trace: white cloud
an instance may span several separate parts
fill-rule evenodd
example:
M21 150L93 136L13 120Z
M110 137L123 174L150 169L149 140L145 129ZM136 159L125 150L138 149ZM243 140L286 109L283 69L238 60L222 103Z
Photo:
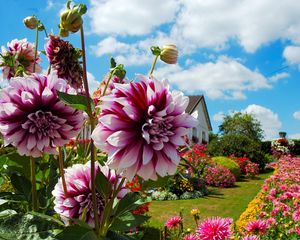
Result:
M181 0L182 4L181 10L176 18L176 22L173 27L171 33L172 38L179 39L182 45L186 47L186 51L194 50L198 48L209 47L218 49L226 47L229 41L233 39L237 40L244 49L248 52L254 52L262 45L278 39L288 39L295 43L300 43L300 20L299 16L300 6L300 2L293 0L280 1L275 4L273 0L254 0L250 1L246 0L239 1L231 0L227 1L219 0L200 1L188 0Z
M217 122L222 122L225 116L224 112L220 111L222 112L217 112L217 113L213 115L213 120Z
M300 120L300 111L297 111L293 113L293 117L298 120Z
M211 99L246 99L245 92L248 91L252 91L261 89L270 88L268 81L259 71L255 70L254 71L248 68L236 60L225 56L221 56L214 62L210 62L203 64L196 64L186 69L182 69L179 65L169 65L158 69L154 72L154 76L161 78L168 78L171 84L176 85L181 90L185 91L190 94L200 91L204 92Z
M293 134L288 134L288 138L291 139L300 139L300 133L297 133Z
M91 94L96 90L100 83L101 82L97 81L93 74L89 72L87 72L87 77L89 85L89 90Z
M49 10L53 8L54 7L54 3L53 0L47 0L47 3L46 10Z
M151 46L156 45L162 46L167 43L171 42L170 40L164 33L158 32L155 38L147 38L147 39L130 44L123 42L119 41L114 37L108 37L104 39L95 45L90 47L91 53L99 57L105 55L110 55L114 57L118 63L126 64L126 66L137 65L135 66L149 64L153 61L153 56L150 49Z
M269 140L272 139L277 138L279 132L282 125L282 124L278 116L278 114L274 113L272 110L259 105L253 104L248 106L244 109L241 111L244 113L252 114L256 119L260 121L263 131L264 129L265 139Z
M120 0L91 0L91 6L88 13L91 20L91 32L98 34L143 35L149 33L156 27L172 21L175 17L180 5L179 0L167 0L163 1L157 0L132 0L128 1Z
M299 66L300 68L300 46L294 46L290 45L290 46L285 47L283 54L284 58L286 59L288 63L293 65L294 64Z
M278 73L270 77L269 78L270 81L272 82L276 82L282 79L287 78L291 75L290 74L286 72L280 72L282 73Z

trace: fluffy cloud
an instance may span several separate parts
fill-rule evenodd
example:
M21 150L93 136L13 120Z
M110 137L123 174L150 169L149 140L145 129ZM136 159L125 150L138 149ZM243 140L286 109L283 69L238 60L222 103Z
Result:
M273 139L278 137L278 132L279 132L282 125L281 121L279 119L278 115L271 110L262 106L253 104L242 110L243 114L244 113L252 114L255 118L259 120L262 126L263 131L264 129L265 139L269 140Z
M224 112L220 111L222 112L217 112L217 113L213 115L213 120L216 122L222 122L224 118L225 115Z
M167 77L171 83L180 89L190 94L200 91L204 92L206 96L212 99L246 99L245 91L252 91L266 88L270 88L268 81L259 71L255 70L254 71L246 67L236 60L225 56L221 56L214 62L210 62L203 64L196 64L186 69L182 69L179 65L169 65L158 69L154 72L154 76L161 78Z
M299 65L300 68L300 46L294 46L290 45L290 46L285 47L283 54L283 56L289 64L292 64Z
M128 1L118 0L91 0L91 6L88 13L91 21L91 32L98 34L109 34L132 35L143 35L151 32L156 27L172 21L175 17L180 5L179 1L175 0L166 0L162 2L159 0L132 0Z
M153 61L153 56L150 50L150 46L156 45L163 46L164 44L172 42L164 33L158 32L155 38L150 38L130 44L123 42L119 41L114 37L108 37L104 39L97 44L90 47L91 53L99 57L106 55L111 55L120 63L126 63L126 66L136 65L137 66L142 65L149 64Z
M90 93L93 93L97 88L100 82L96 80L96 79L92 73L88 72L87 73L87 77L89 85L89 89Z
M297 111L293 113L293 117L298 120L300 120L300 111Z
M282 73L278 73L270 77L269 78L270 81L272 82L276 82L282 79L284 79L290 77L290 74L286 72L280 72Z

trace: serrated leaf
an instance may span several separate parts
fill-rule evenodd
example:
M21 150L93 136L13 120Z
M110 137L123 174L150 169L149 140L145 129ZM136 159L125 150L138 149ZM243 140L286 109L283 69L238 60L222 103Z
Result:
M68 94L64 92L57 91L57 94L60 100L64 102L65 104L70 106L78 110L84 111L87 112L88 107L88 101L86 97L81 95L78 95Z
M110 196L112 189L112 185L108 180L105 175L101 172L98 172L96 176L95 182L96 184L96 188L97 190L101 195L104 199L108 199Z

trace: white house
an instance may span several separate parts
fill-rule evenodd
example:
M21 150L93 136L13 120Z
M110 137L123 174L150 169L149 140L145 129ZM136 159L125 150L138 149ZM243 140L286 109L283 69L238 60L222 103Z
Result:
M189 103L186 109L186 112L190 114L197 119L198 119L198 125L195 127L189 130L189 132L188 137L195 143L207 143L209 140L209 132L212 131L212 128L204 97L203 95L199 95L195 96L188 96L189 98Z

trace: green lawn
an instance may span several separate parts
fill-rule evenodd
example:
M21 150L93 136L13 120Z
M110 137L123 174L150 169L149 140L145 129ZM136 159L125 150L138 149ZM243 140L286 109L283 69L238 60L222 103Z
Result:
M236 183L236 187L224 189L214 188L210 188L211 194L204 198L188 200L164 201L153 201L150 206L150 210L149 214L151 217L148 231L146 231L146 236L142 239L159 239L159 232L157 228L162 228L165 221L172 216L177 215L182 208L183 218L184 216L184 228L188 227L195 228L195 224L190 214L190 210L193 208L198 208L201 213L201 219L210 216L230 217L237 220L242 212L246 209L249 202L254 198L261 188L264 180L272 174L271 172L261 174L256 179L250 180L247 179Z

